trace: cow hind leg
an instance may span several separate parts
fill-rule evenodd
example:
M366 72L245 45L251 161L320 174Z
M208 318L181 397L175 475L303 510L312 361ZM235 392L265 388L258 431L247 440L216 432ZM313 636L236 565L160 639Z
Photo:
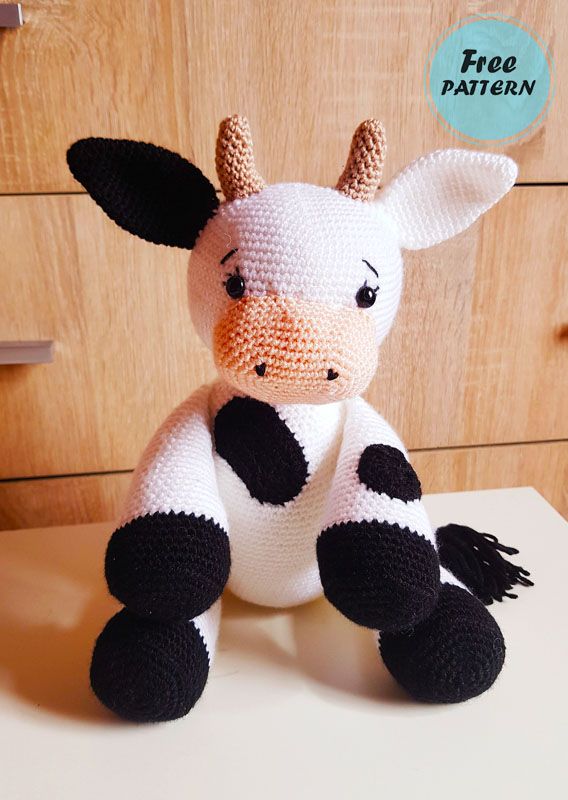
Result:
M501 671L505 655L505 644L499 627L484 605L518 596L510 591L515 585L532 586L528 571L504 558L503 554L516 555L518 551L499 542L496 537L464 526L451 524L437 530L436 537L441 565L441 586L436 605L430 616L403 632L385 632L380 635L379 646L385 664L395 678L412 696L421 701L443 703L461 702L483 693L491 686Z
M505 655L505 643L499 627L482 602L461 586L453 583L442 583L437 604L432 614L413 628L403 632L380 634L379 645L383 661L397 682L416 700L432 703L453 703L465 701L486 691L494 682L501 670Z
M205 686L214 654L219 624L221 600L218 600L208 611L192 620L179 620L167 622L141 618L124 609L111 618L97 639L93 654L90 677L93 690L101 702L120 717L135 722L158 722L176 719L187 714L199 699Z

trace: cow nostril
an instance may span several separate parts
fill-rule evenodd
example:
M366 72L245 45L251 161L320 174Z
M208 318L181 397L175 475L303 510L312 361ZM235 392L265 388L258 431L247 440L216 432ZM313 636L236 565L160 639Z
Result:
M260 364L255 366L255 369L254 367L256 373L259 377L263 377L266 371L266 365L264 362Z
M327 380L334 380L339 376L337 372L330 368L327 373Z

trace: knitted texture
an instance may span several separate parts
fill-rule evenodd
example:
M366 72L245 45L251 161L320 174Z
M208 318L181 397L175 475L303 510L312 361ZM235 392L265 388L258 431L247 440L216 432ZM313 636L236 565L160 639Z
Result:
M388 523L350 522L327 528L319 537L317 543L317 556L325 597L347 617L358 624L383 631L401 630L414 625L432 612L436 603L440 582L439 562L434 546L423 538Z
M401 247L409 249L421 249L449 239L467 228L502 197L514 184L517 174L516 164L509 158L492 154L455 149L437 151L418 159L401 171L381 193L380 203L399 230Z
M198 390L171 413L151 439L135 470L119 524L124 525L135 518L159 512L167 514L171 512L191 514L213 520L224 530L228 530L227 513L219 497L211 436L211 418L208 406L210 387L205 386Z
M164 620L175 619L192 619L208 609L220 596L228 579L230 567L230 550L226 533L220 526L204 517L171 512L150 514L136 518L114 532L107 549L105 564L105 572L110 592L132 611L141 616Z
M198 235L219 204L214 187L198 168L177 154L155 145L127 140L88 138L77 142L67 151L67 161L73 175L87 190L93 198L120 227L150 242L191 249Z
M372 200L379 186L386 154L386 137L384 128L378 120L371 119L363 122L357 128L353 137L347 162L336 186L338 191L355 200L368 201Z
M402 261L395 228L377 204L356 202L334 190L302 184L276 184L246 199L223 204L200 236L192 253L188 274L188 289L191 315L198 332L209 348L217 348L216 337L229 336L232 326L238 322L240 345L247 353L258 352L261 362L271 339L262 324L279 336L274 356L285 357L286 331L288 327L291 348L301 335L307 336L304 349L317 348L325 357L325 363L319 363L321 382L327 392L333 383L326 380L329 366L341 373L333 364L336 347L350 375L355 372L363 359L358 349L363 345L365 353L376 349L390 328L398 307L402 285ZM372 306L362 309L356 299L363 286L376 290L376 299ZM236 302L226 291L232 276L239 276L244 284L243 296ZM280 398L275 387L269 402L288 402L288 398ZM349 346L341 341L349 325L357 330L348 336ZM264 319L245 324L249 312ZM259 378L254 372L257 361L249 364L251 379ZM370 381L372 369L365 367L365 380ZM351 396L362 390L354 382ZM251 297L263 301L258 305L249 303ZM287 373L288 382L294 382L294 373Z
M308 401L312 403L329 402L359 393L368 385L377 366L377 353L373 321L360 309L330 309L317 303L267 296L263 297L249 297L231 307L216 326L214 333L214 356L220 375L246 393L261 400L288 403Z
M480 694L491 686L501 670L505 655L505 644L499 627L481 602L463 589L456 586L443 585L435 611L430 617L411 630L400 633L380 633L380 651L385 664L396 680L416 699L424 702L443 703L462 702Z
M230 466L244 484L252 497L262 503L282 505L296 497L305 485L308 475L308 466L301 447L295 437L273 407L249 398L234 398L217 413L214 424L214 440L216 451Z
M415 532L435 546L435 535L422 502L417 498L409 498L408 480L410 467L402 442L384 419L360 397L347 402L342 432L341 447L335 468L324 511L322 529L341 523L366 521L399 525L402 531ZM400 453L400 457L391 459L388 469L381 479L385 482L380 493L371 487L362 479L370 475L360 476L361 462L370 444L392 448Z
M436 538L421 500L420 484L399 438L381 416L360 398L377 366L377 349L393 323L402 290L402 248L427 247L464 230L512 186L517 168L507 157L449 149L420 158L404 170L370 203L380 181L385 149L384 131L378 121L368 120L356 130L346 166L335 189L295 183L266 186L255 167L248 122L236 115L221 122L216 153L217 172L226 201L219 205L212 185L194 166L175 154L145 143L94 139L77 142L67 155L72 171L109 216L126 229L151 241L193 248L188 274L189 306L197 332L212 351L222 380L197 391L174 411L154 435L135 470L119 528L108 545L107 566L108 587L128 606L102 632L93 654L92 685L103 702L123 717L142 720L172 719L187 712L202 692L218 635L221 592L225 584L243 599L271 606L291 606L325 594L341 613L359 624L382 630L381 649L390 672L417 698L435 702L463 700L488 688L498 673L505 653L501 632L468 587L484 596L506 595L513 579L527 583L525 572L495 557L502 550L486 537L439 535L444 563L440 567Z
M209 671L209 660L205 643L195 625L188 621L161 623L140 619L124 609L109 621L98 638L94 650L90 674L92 688L103 704L123 718L137 722L156 722L176 719L187 714L201 696Z
M421 486L418 477L402 452L395 447L383 444L373 444L365 448L359 460L357 473L361 482L374 492L381 493L407 501L421 499Z
M235 115L223 120L220 124L216 148L216 168L223 193L228 202L238 198L244 198L261 191L265 188L265 182L256 170L253 153L251 132L248 122L243 116Z

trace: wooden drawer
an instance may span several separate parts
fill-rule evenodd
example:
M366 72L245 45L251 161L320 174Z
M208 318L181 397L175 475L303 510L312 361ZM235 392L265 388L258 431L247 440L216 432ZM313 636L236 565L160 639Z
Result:
M377 374L368 397L399 430L410 447L420 448L563 439L568 437L568 335L568 271L565 264L568 251L568 228L562 222L568 216L568 187L523 187L517 187L468 232L434 249L406 255L406 285L399 316L384 347Z
M186 253L169 248L156 248L116 228L87 195L0 197L0 251L4 255L0 264L0 340L46 338L55 340L55 361L50 365L0 367L0 439L2 446L0 477L63 474L133 468L143 444L161 419L196 386L214 375L209 356L193 332L186 304Z
M55 363L46 366L0 367L0 439L3 453L0 478L132 469L148 437L164 416L193 389L215 375L210 356L193 331L186 308L185 254L168 248L157 248L119 230L86 195L1 197L0 339L55 339ZM519 187L512 192L480 225L444 246L407 259L407 283L401 314L382 352L381 364L368 396L399 431L411 449L568 438L566 367L568 343L561 333L568 318L568 276L563 264L568 233L560 221L568 216L568 187Z
M429 493L532 485L568 519L568 442L542 443L535 444L497 446L419 451L411 453L411 460L420 477L424 491ZM131 478L130 473L111 473L105 474L19 481L0 482L0 530L112 520L118 518Z
M258 162L266 179L334 182L339 175L354 126L366 116L380 116L386 124L390 145L386 177L416 155L443 146L457 145L429 111L423 88L423 71L430 48L447 27L472 13L487 11L486 4L464 0L440 0L435 3L336 2L272 0L269 9L263 0L184 0L31 0L25 3L26 24L22 29L0 32L0 193L64 191L77 188L65 166L65 152L71 140L90 135L123 136L158 142L191 157L213 177L214 137L220 118L237 111L250 116L257 145ZM499 13L519 18L549 46L556 65L556 95L548 118L532 139L515 145L508 150L521 164L521 181L568 181L568 141L566 135L568 66L566 8L562 0L534 0L530 3L505 0L497 4Z

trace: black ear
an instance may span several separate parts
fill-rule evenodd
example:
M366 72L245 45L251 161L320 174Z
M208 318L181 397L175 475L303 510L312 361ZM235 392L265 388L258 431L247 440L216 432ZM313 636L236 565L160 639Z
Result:
M161 147L137 141L99 138L87 138L75 142L67 152L67 162L73 175L113 221L126 230L150 242L191 249L198 235L219 204L214 187L198 168L179 155Z

